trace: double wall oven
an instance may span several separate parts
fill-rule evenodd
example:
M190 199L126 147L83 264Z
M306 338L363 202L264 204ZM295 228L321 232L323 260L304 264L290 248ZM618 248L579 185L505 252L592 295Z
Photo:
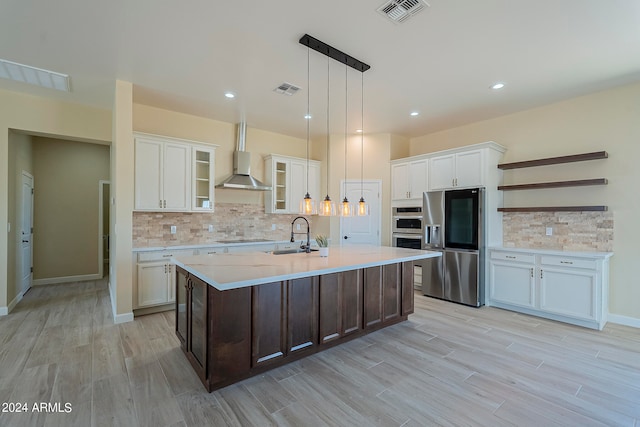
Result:
M393 223L392 224L392 246L416 249L422 249L424 244L423 229L423 219L422 206L416 206L412 207L394 207L392 214Z

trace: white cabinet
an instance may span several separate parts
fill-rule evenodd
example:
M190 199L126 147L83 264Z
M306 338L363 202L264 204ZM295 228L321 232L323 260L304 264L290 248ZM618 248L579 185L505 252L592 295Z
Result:
M430 173L429 178L430 186L430 190L439 190L455 188L462 188L484 186L485 184L484 175L483 171L489 166L483 163L483 150L469 150L445 155L432 157L430 160Z
M159 251L141 252L137 254L137 266L134 281L134 295L133 308L138 309L152 307L171 303L175 301L175 267L170 261L171 257L182 255L194 255L194 250L179 250L175 251Z
M579 254L571 253L566 255L547 251L506 251L502 249L490 251L489 305L513 310L600 330L606 324L608 293L608 260L611 254Z
M215 153L213 148L194 146L192 148L192 176L191 183L192 187L191 208L192 211L213 211L214 203L214 179Z
M412 161L392 164L391 168L392 184L392 200L396 200L417 199L421 200L423 192L428 191L428 159L421 159Z
M309 186L307 186L307 159L276 155L267 155L265 159L265 178L267 185L272 186L272 190L265 193L265 213L299 213L299 204L307 192L307 187L310 194L316 201L320 199L320 162L313 160L309 160Z
M135 133L135 158L134 209L142 211L190 211L213 210L214 146L199 146L189 141L147 134Z

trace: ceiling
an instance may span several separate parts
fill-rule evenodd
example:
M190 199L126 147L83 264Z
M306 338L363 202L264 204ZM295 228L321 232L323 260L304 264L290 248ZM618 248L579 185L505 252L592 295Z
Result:
M375 10L385 2L370 0L312 0L236 1L119 0L101 1L71 0L3 0L0 22L0 58L70 75L72 91L67 93L0 79L0 88L111 109L115 79L133 82L135 102L229 122L245 119L250 126L298 137L306 135L307 86L309 88L312 134L326 133L328 109L331 133L352 132L360 126L362 98L364 102L364 128L367 133L390 133L411 137L514 112L640 80L640 2L636 0L538 0L428 0L430 6L403 23L393 23ZM307 48L297 42L306 33L372 66L364 75L314 51L309 52L310 81L307 85ZM303 88L292 96L278 94L272 90L285 81ZM507 85L498 91L489 88L497 80ZM224 98L224 91L234 91L236 99ZM360 91L364 76L364 98ZM327 66L330 82L327 91Z

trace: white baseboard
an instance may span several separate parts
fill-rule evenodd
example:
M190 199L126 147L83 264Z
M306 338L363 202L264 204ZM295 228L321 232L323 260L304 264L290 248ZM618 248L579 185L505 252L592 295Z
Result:
M116 305L115 301L116 301L113 290L112 282L109 277L109 281L108 283L109 287L109 291L112 309L112 313L114 321L114 324L126 323L134 320L134 316L133 312L118 314L116 312Z
M609 322L627 326L635 327L636 328L640 328L640 319L632 317L620 315L613 314L609 313L607 319Z
M4 307L0 307L0 316L3 316L8 315L23 298L24 294L24 292L20 292L9 304L8 306Z
M0 306L0 316L4 316L8 315L9 311L7 306Z
M58 284L83 281L98 280L102 277L98 274L87 274L89 275L84 275L70 276L50 278L38 279L33 280L32 284L35 286L47 285L52 284Z

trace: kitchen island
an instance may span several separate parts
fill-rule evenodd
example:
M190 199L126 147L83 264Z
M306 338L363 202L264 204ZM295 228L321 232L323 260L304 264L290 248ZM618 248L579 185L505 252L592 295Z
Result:
M176 265L176 332L187 358L207 390L211 391L376 330L405 320L413 310L413 261L440 256L438 252L376 246L332 247L329 257L320 257L319 252L286 254L248 253L188 256L171 259Z

